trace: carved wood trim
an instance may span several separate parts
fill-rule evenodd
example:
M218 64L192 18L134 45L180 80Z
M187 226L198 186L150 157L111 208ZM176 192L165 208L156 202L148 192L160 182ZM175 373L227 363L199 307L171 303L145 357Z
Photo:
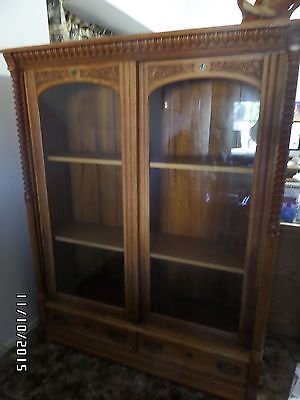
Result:
M21 157L21 166L23 179L24 189L24 194L26 202L31 201L32 199L32 185L30 177L31 176L30 171L29 151L28 134L27 128L28 126L25 97L23 87L23 76L21 72L14 66L11 59L9 66L11 74L16 115L16 120L18 135L19 149Z
M161 65L149 66L148 73L148 79L150 83L153 81L165 78L173 77L177 75L181 75L186 73L190 73L194 72L195 68L195 62L193 62L188 64L168 65Z
M237 73L245 75L254 77L260 81L262 77L263 71L263 59L253 59L252 60L238 61L233 60L227 61L215 61L211 63L210 68L211 71L220 71L224 72Z
M240 27L234 26L221 29L209 29L195 30L183 32L176 32L129 37L125 39L120 37L113 37L87 41L73 42L61 44L57 43L50 46L42 46L13 51L15 60L23 64L29 64L37 60L45 62L49 60L70 60L72 63L74 59L78 60L96 56L107 57L126 56L131 58L142 59L144 55L160 51L166 56L168 52L180 51L183 56L185 51L198 51L207 49L220 53L220 50L229 47L246 46L252 51L260 46L269 47L281 45L285 47L286 42L292 30L297 31L297 24L291 25L264 26L259 24Z
M280 212L282 204L283 188L283 184L285 180L286 170L286 166L288 158L290 133L294 110L294 105L297 83L298 72L300 59L300 51L288 54L288 63L287 78L285 90L281 124L281 135L277 149L275 171L275 176L272 193L272 197L267 230L271 235L276 236L279 234L280 222Z
M44 90L51 86L58 84L76 82L104 83L113 87L117 91L119 91L119 65L88 66L78 66L61 68L54 68L40 69L35 72L35 80L37 91L40 94Z
M189 62L184 63L171 60L169 63L163 62L149 63L148 72L148 79L149 91L151 92L159 86L172 82L177 79L210 78L216 78L241 79L260 88L263 71L264 59L260 57L260 58L245 60L235 59L212 60L207 58L192 60Z

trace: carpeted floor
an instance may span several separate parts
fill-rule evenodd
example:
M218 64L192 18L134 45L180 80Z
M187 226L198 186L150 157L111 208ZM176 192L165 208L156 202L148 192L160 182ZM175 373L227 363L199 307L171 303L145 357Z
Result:
M15 350L13 349L0 359L0 400L152 400L216 400L216 398L148 375L138 371L61 346L43 342L36 330L29 337L29 371L25 373L16 373L15 368ZM274 340L268 340L266 345L263 372L260 388L259 400L287 400L292 382L296 364L286 347L281 343Z

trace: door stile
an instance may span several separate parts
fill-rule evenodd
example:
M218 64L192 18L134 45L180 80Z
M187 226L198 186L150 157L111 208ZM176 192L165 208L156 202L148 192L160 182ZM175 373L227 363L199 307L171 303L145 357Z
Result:
M277 75L283 67L283 55L277 54L265 57L262 80L260 118L257 152L252 196L255 200L255 209L252 201L249 219L248 239L245 266L245 271L239 339L240 343L250 348L252 343L252 338L255 320L257 319L257 304L259 293L261 271L265 268L264 264L260 258L259 250L264 234L264 227L267 222L268 216L263 213L264 205L267 200L268 194L266 190L269 184L268 179L268 174L263 173L268 170L276 152L277 141L279 133L279 120L281 111L277 101L277 108L272 106L274 98L280 96L282 82L278 82Z
M52 240L50 217L49 207L47 194L47 190L45 170L45 166L41 133L41 129L38 105L37 91L35 81L34 72L31 70L25 73L26 91L26 95L28 107L29 127L31 145L34 170L38 205L40 220L41 237L46 270L45 273L49 294L52 299L56 297L55 271Z
M123 168L122 174L123 196L124 234L124 247L125 279L126 313L128 318L132 321L137 321L139 317L138 303L139 293L138 262L138 178L137 131L137 95L136 62L123 62L120 68L121 117L122 125L121 132Z
M150 228L149 223L150 219L149 202L149 146L148 103L148 63L141 63L139 70L139 116L140 120L139 131L139 191L140 195L139 202L140 240L140 281L141 303L141 311L142 319L145 320L149 318L150 314Z

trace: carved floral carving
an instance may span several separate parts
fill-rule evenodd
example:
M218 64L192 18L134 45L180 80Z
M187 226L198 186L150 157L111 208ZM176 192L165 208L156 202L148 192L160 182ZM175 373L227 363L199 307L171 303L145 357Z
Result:
M263 59L256 59L252 60L248 60L242 61L238 60L218 61L206 62L208 63L195 62L187 64L169 65L164 65L150 66L148 70L148 76L149 82L165 78L172 77L186 73L201 72L209 71L220 72L237 73L245 75L254 77L259 80L261 79L263 71Z
M67 70L60 70L50 69L52 70L37 71L35 74L35 79L37 87L41 86L40 85L50 81L56 81L63 80L69 78L69 71Z
M173 65L169 65L155 66L149 67L148 73L149 81L152 81L158 79L165 78L182 74L184 73L193 72L195 67L195 63L190 63L192 64Z
M96 68L80 69L79 72L79 77L82 78L100 79L104 79L109 81L111 82L118 83L119 81L119 67L117 66L112 66L108 67Z
M229 61L211 62L210 69L212 71L221 71L235 73L239 73L253 76L258 79L262 78L263 69L263 60L248 60L246 61Z
M35 79L37 87L45 86L47 83L60 81L89 80L104 80L111 83L115 85L119 83L119 67L114 65L115 66L104 66L95 68L87 67L78 67L54 69L40 70L35 72Z

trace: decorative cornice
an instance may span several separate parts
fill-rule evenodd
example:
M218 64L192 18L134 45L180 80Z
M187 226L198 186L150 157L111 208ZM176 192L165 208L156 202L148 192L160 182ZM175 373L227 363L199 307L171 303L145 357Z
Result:
M287 75L287 80L285 90L283 110L282 113L281 134L277 150L275 170L275 177L273 185L272 196L268 225L268 232L272 235L278 235L280 226L280 212L282 204L283 189L286 176L286 166L288 158L290 133L294 110L294 105L300 57L300 52L296 52L292 53L289 53L289 61Z
M59 82L61 83L65 81L67 82L72 81L105 81L109 83L114 87L118 86L119 82L119 65L111 65L107 66L103 66L91 67L92 66L66 68L66 67L42 69L35 71L35 80L38 91L42 88L46 87L54 82Z
M220 49L225 47L248 46L254 48L260 45L277 45L280 43L285 44L290 31L289 26L283 25L284 26L254 27L235 27L235 29L215 30L205 30L170 33L161 35L154 34L150 36L146 36L127 38L103 38L96 40L75 42L62 45L58 44L45 47L36 47L32 49L28 48L21 51L14 52L14 56L17 61L23 63L27 63L38 60L73 59L77 59L96 56L112 56L131 55L131 59L134 53L137 59L142 58L143 53L150 53L158 51L168 52L177 51L183 52L191 50L214 49Z
M239 73L245 75L252 76L260 80L262 78L263 70L263 60L261 59L259 60L255 60L239 61L227 61L211 62L210 67L210 71L218 71L234 73Z

